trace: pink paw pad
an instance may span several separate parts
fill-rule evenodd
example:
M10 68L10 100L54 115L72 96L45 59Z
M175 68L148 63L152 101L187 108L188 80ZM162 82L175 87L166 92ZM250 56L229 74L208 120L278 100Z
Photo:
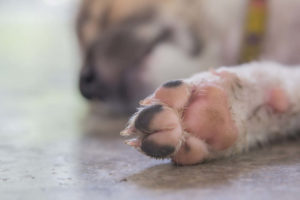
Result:
M194 96L190 104L184 113L184 126L188 132L192 133L198 137L205 141L215 149L218 150L223 150L231 146L235 141L237 137L237 130L233 121L231 115L229 108L227 97L223 89L217 86L208 86L203 88L204 93Z
M175 109L181 110L180 109L184 108L184 107L188 101L189 98L192 90L190 86L182 81L183 80L173 80L175 81L170 81L164 84L155 91L154 94L139 103L142 105L148 105L157 101L158 101L167 105Z
M194 164L198 163L202 161L207 157L208 153L207 145L206 145L204 141L193 136L188 136L185 140L178 152L173 156L172 157L172 161L177 164L184 165Z
M278 112L282 113L287 111L290 105L289 99L286 93L283 89L279 87L274 87L276 88L272 88L269 94L268 101L267 99L267 104L277 112Z

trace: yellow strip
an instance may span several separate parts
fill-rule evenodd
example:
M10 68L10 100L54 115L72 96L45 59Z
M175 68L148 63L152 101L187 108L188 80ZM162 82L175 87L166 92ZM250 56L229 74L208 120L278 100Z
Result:
M243 63L258 59L261 52L264 34L265 34L266 25L267 11L267 0L250 0L248 8L247 15L245 23L245 31L242 46L240 58L240 63Z

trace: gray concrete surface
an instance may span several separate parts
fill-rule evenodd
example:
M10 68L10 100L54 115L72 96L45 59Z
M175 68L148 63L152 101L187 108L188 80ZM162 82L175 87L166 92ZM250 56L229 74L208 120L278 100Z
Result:
M66 9L72 11L72 5L58 6L46 5L27 0L21 5L14 0L0 1L0 190L0 199L4 200L83 199L214 199L252 199L299 199L300 193L300 139L282 142L250 152L246 154L189 167L176 167L168 161L149 159L123 144L118 132L124 120L115 118L111 120L97 117L96 113L89 113L86 105L79 95L77 89L77 76L79 61L69 15L65 15ZM115 129L108 129L111 125Z

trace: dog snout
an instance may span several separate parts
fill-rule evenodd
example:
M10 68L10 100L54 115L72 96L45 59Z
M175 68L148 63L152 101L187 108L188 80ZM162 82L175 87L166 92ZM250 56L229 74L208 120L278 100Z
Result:
M105 83L101 82L101 81L97 75L92 69L92 67L84 67L80 75L79 85L81 94L86 98L90 100L92 99L96 99L104 101L105 100L108 98L110 91L109 93L109 88Z
M112 101L117 101L115 100L125 103L132 101L129 90L129 85L133 84L129 81L124 80L124 75L120 74L116 80L104 78L91 67L87 66L82 69L79 82L81 92L84 97L89 100Z

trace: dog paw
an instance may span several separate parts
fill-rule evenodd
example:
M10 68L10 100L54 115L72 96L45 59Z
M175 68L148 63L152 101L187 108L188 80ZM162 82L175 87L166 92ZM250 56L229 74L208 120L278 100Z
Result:
M156 158L171 158L175 163L184 165L198 163L210 157L211 152L222 151L227 149L233 145L237 138L238 132L232 117L226 88L228 81L225 82L221 77L219 82L195 83L182 80L171 81L164 84L160 87L150 96L140 102L142 106L139 110L130 120L126 129L120 135L126 135L139 134L137 138L127 141L126 143L136 148L147 155Z

